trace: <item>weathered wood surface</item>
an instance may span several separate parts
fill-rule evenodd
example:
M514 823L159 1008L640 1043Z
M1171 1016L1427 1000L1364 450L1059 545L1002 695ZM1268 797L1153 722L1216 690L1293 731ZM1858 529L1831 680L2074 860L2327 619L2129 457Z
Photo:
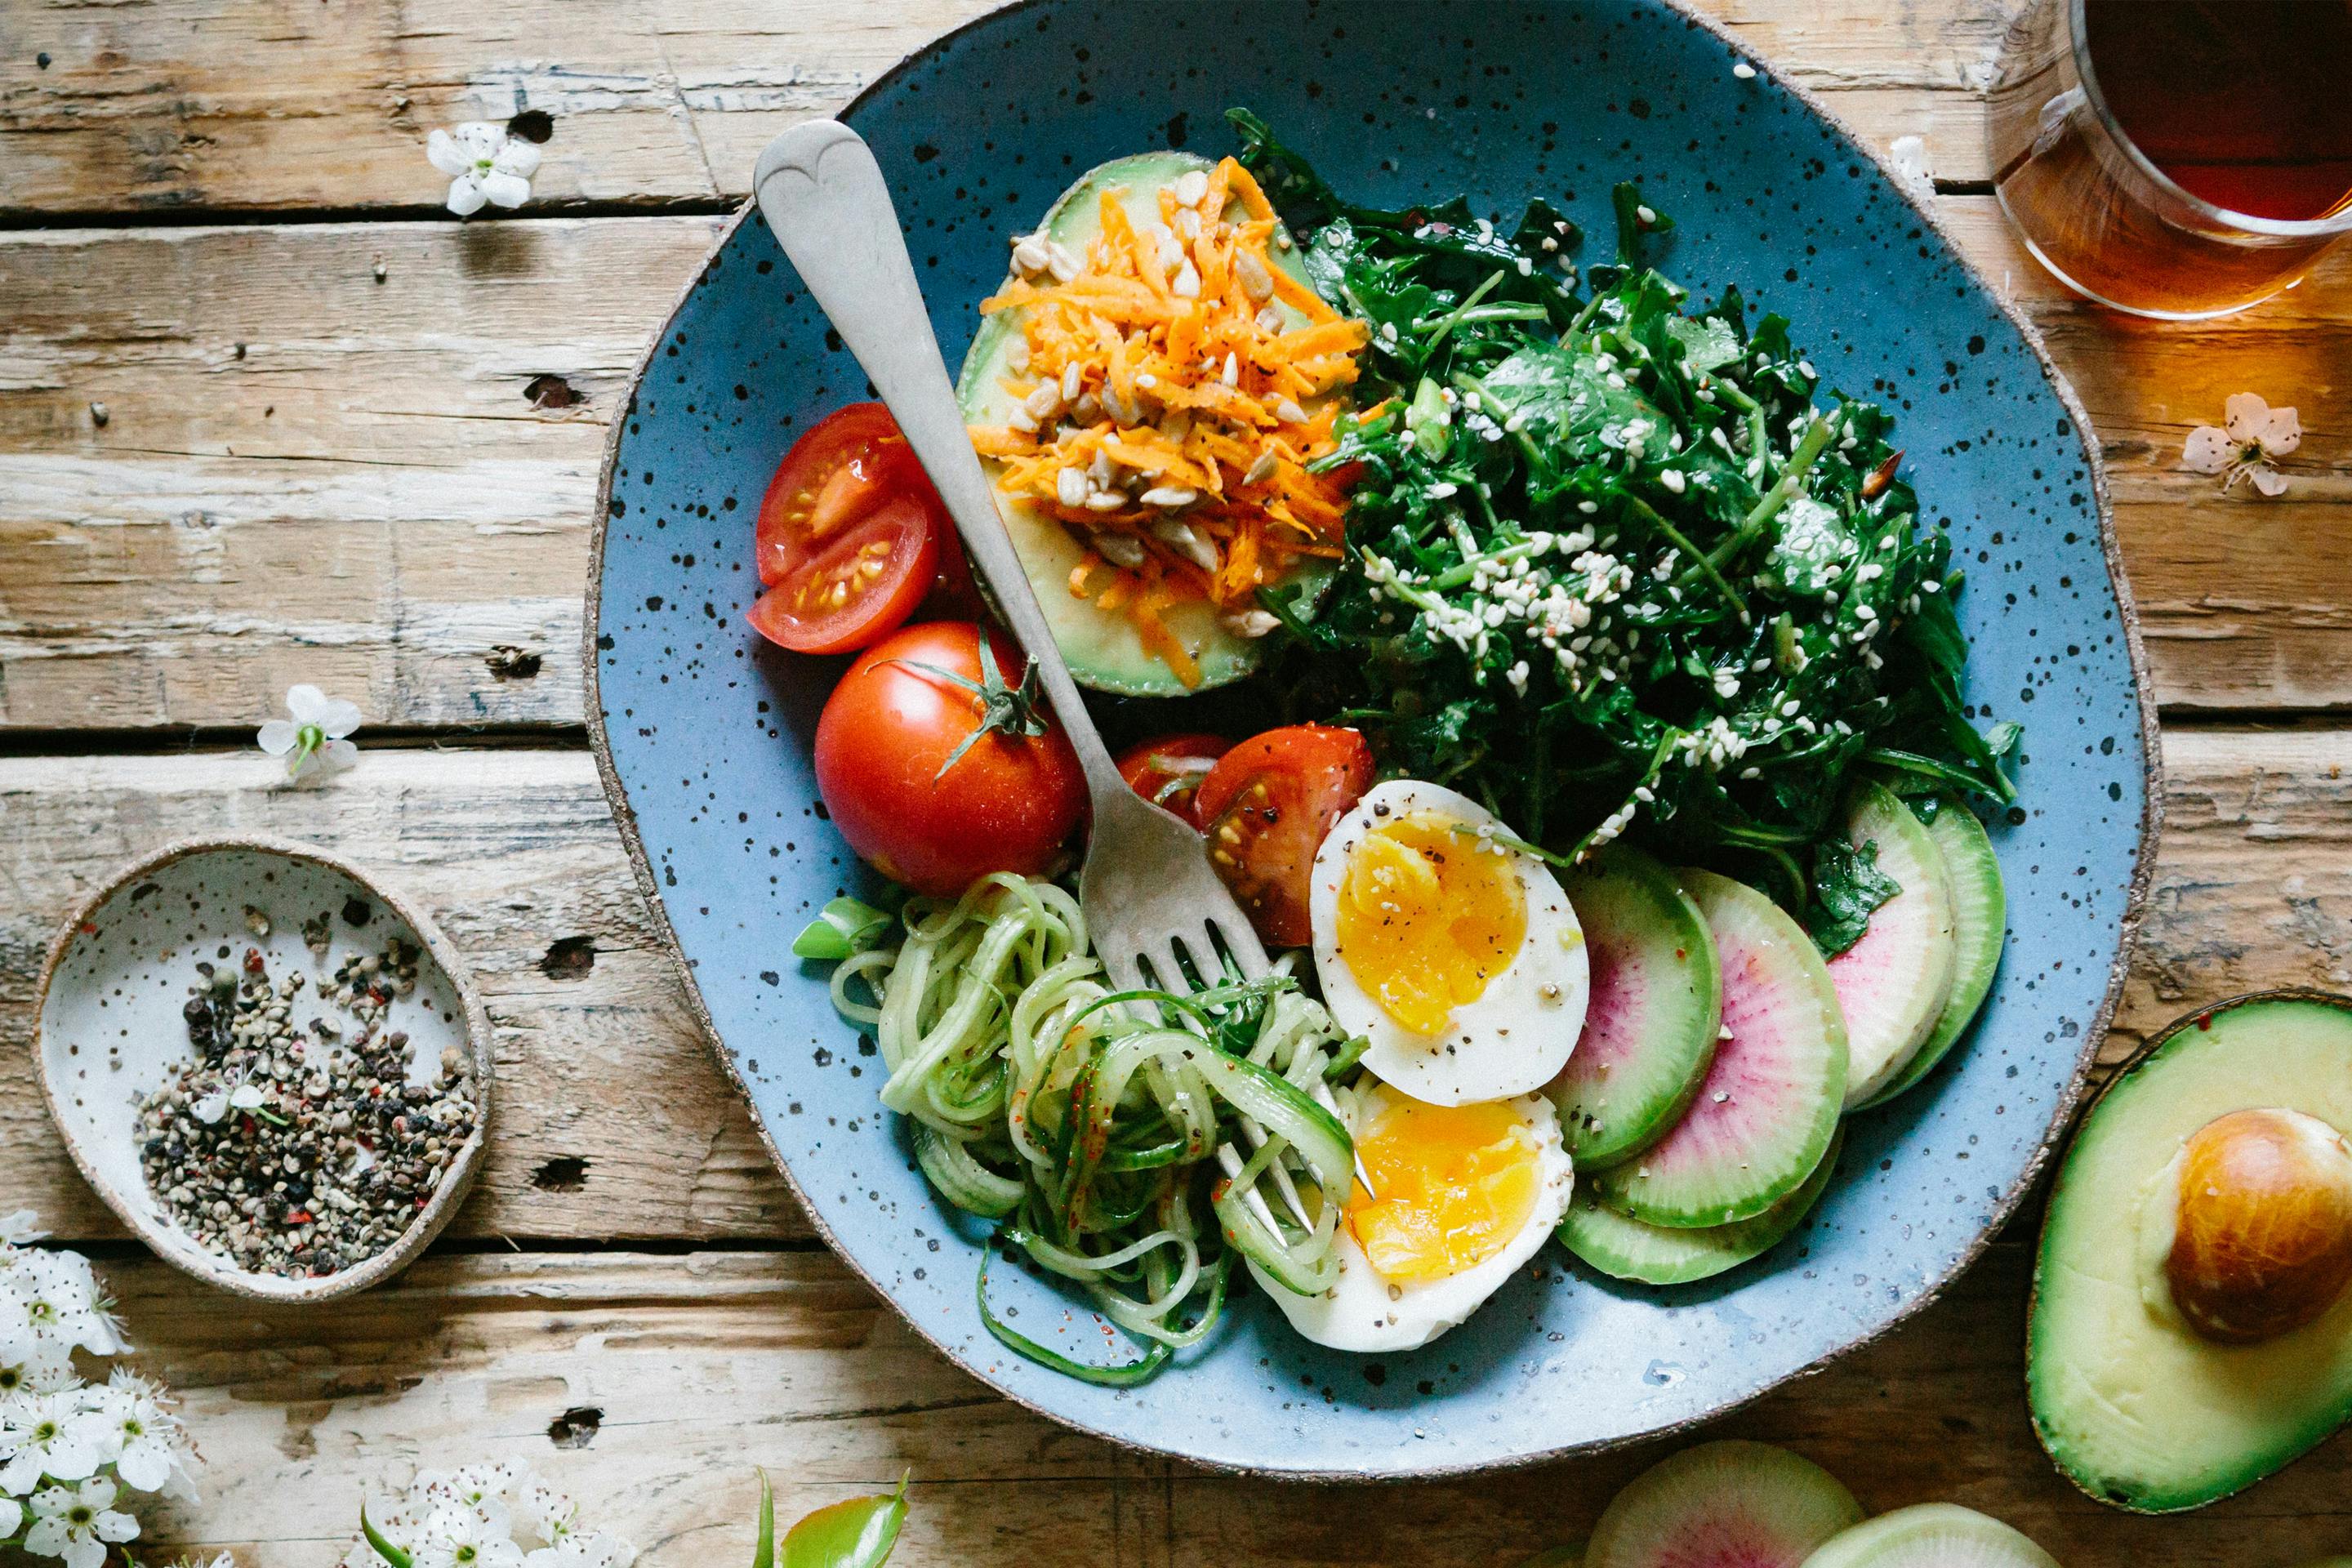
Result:
M0 131L12 148L10 177L0 188L0 216L431 209L444 188L421 154L431 127L542 110L557 126L535 188L540 204L703 205L743 196L759 148L786 125L838 109L898 58L992 6L985 0L917 0L887 7L827 0L698 0L652 6L611 0L427 0L394 6L343 0L301 5L255 5L234 0L157 0L129 7L74 1L14 7L0 28ZM2000 0L1888 6L1871 0L1702 0L1752 50L1818 93L1863 136L1879 145L1906 133L1924 136L1940 177L1965 182L1987 179L1980 103L2008 7ZM257 71L263 58L300 59L299 70Z
M671 1568L747 1551L754 1461L771 1468L788 1511L918 1475L906 1563L1501 1565L1584 1531L1612 1489L1656 1450L1476 1481L1374 1489L1271 1488L1128 1456L1010 1407L938 1359L819 1247L688 1021L583 750L578 637L596 466L629 371L777 129L839 106L909 48L988 8L983 0L29 0L0 5L0 1209L30 1203L68 1236L100 1242L147 1364L184 1391L210 1461L202 1507L157 1519L151 1538L243 1546L246 1568L322 1568L349 1539L361 1489L480 1454L532 1459ZM2098 427L2167 713L2275 713L2291 727L2172 729L2168 828L2143 942L2107 1058L2187 1007L2256 985L2352 986L2352 730L2322 727L2352 712L2352 255L2284 299L2227 323L2157 327L2101 314L2065 297L2014 247L1984 189L1980 97L2010 0L1701 0L1756 53L1814 89L1871 142L1925 135L1959 243L2041 325ZM436 1253L384 1291L299 1313L238 1308L143 1258L75 1178L41 1112L28 1062L32 978L57 913L126 858L171 837L240 827L322 841L395 879L438 918L477 973L498 1036L500 1120L479 1186ZM2057 1480L2032 1439L2019 1393L2026 1249L2012 1237L1911 1326L1721 1428L1792 1444L1840 1472L1872 1509L1946 1497L2009 1517L2073 1564L2282 1568L2352 1545L2352 1439L2244 1497L2189 1519L2138 1521L2096 1508ZM376 731L457 747L476 725L539 737L555 750L373 745L357 773L297 791L255 753L169 752L176 731L254 724L298 679L358 698ZM421 156L431 126L542 109L556 129L527 215L460 226L436 217L442 184ZM2300 405L2311 427L2285 500L2225 500L2176 465L2181 438L2241 389ZM558 375L583 401L542 408L525 388Z
M1234 1564L1496 1568L1584 1534L1615 1487L1664 1450L1644 1449L1478 1479L1378 1488L1298 1487L1210 1476L1070 1434L999 1399L939 1358L819 1249L775 1254L438 1256L388 1288L325 1308L236 1310L149 1260L109 1268L148 1364L182 1391L209 1460L204 1505L156 1520L158 1537L238 1547L245 1568L317 1568L352 1536L362 1491L478 1456L527 1459L584 1501L593 1521L629 1533L656 1568L748 1560L757 1463L778 1479L780 1512L795 1512L916 1475L904 1563L1225 1568ZM1997 1511L2078 1568L2130 1562L2149 1568L2285 1568L2347 1542L2352 1444L2338 1440L2250 1495L2185 1519L2136 1519L2096 1507L2060 1480L2035 1445L2021 1401L2022 1305L2029 1249L2003 1243L1920 1320L1717 1428L1796 1447L1845 1479L1869 1510L1947 1499ZM550 1435L557 1423L589 1440L565 1450ZM1139 1397L1182 1398L1173 1376Z
M538 1239L805 1237L810 1232L692 1026L672 971L659 952L585 752L370 749L359 768L321 788L284 788L278 768L257 753L0 760L0 1196L33 1203L69 1237L121 1235L64 1161L29 1077L30 987L56 914L134 855L184 834L252 830L320 842L399 880L440 922L472 966L499 1037L498 1128L476 1193L452 1226L456 1237ZM2352 986L2351 731L2189 731L2171 738L2169 815L2147 926L2110 1055L2200 1000L2279 984ZM586 937L593 953L585 968L550 955L558 942Z
M577 725L583 717L577 645L593 499L606 426L638 357L722 219L692 217L30 232L0 238L0 731L132 728L255 722L299 679L352 695L376 725ZM2066 296L2016 248L1990 197L1941 200L1962 244L2034 314L2084 396L2108 454L2125 551L2144 615L2161 700L2172 709L2352 708L2352 430L2331 419L2352 366L2352 254L2283 300L2234 321L2193 327L2124 324ZM2186 432L2245 388L2304 405L2311 424L2287 498L2265 502L2178 468ZM526 392L541 375L561 376L583 402L541 408Z

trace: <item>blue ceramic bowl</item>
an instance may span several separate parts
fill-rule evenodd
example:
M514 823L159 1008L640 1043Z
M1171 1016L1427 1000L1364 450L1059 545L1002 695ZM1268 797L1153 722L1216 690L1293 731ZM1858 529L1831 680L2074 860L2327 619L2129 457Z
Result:
M1712 1416L1886 1330L1955 1277L2018 1201L2070 1109L2107 1022L2144 880L2155 812L2153 731L2127 598L2115 565L2097 458L2077 407L2031 334L1848 134L1769 72L1742 77L1733 44L1659 0L1526 5L1213 4L1174 8L1044 1L995 13L929 47L872 86L846 112L888 173L950 364L972 337L975 304L1003 276L1006 246L1077 173L1108 157L1168 144L1226 153L1225 107L1253 106L1349 194L1394 207L1465 188L1496 218L1542 193L1605 237L1610 183L1629 176L1679 223L1666 264L1702 293L1736 280L1759 307L1784 312L1830 383L1893 405L1918 494L1956 539L1977 700L2028 726L2021 806L1995 826L2012 921L2001 976L1972 1042L1920 1090L1853 1123L1841 1173L1811 1223L1766 1258L1702 1287L1651 1291L1590 1278L1553 1249L1454 1333L1418 1352L1369 1359L1325 1352L1297 1338L1263 1298L1247 1297L1213 1344L1139 1390L1093 1388L1012 1356L984 1332L974 1306L977 1231L925 1188L899 1130L876 1103L879 1063L829 1008L824 974L788 955L790 938L827 898L869 881L824 818L811 775L811 733L837 665L778 654L749 629L751 517L781 452L819 416L867 389L760 221L746 215L718 245L650 353L613 442L589 618L592 720L609 788L650 896L685 957L688 987L782 1167L835 1247L946 1354L1015 1400L1114 1441L1235 1470L1331 1478L1432 1476L1606 1447ZM1099 1324L1003 1267L1030 1334L1102 1355Z

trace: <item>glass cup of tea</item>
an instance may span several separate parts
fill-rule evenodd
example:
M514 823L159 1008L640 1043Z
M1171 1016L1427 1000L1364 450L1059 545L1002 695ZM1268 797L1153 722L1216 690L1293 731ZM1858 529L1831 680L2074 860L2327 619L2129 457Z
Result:
M2010 27L1990 101L1989 133L1998 198L2026 246L2051 272L2081 294L2127 312L2167 319L2196 319L2236 312L2294 285L2335 242L2352 232L2352 0L2035 0Z

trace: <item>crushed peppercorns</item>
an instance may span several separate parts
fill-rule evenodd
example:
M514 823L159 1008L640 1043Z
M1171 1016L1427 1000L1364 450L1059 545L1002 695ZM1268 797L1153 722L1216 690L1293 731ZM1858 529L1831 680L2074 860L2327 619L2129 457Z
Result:
M475 1130L478 1114L472 1067L460 1051L445 1050L428 1079L412 1083L410 1036L385 1026L395 1000L415 994L421 953L415 944L394 937L379 952L349 954L318 983L298 971L274 981L262 951L248 946L237 963L200 962L184 1010L192 1056L137 1107L142 1168L154 1198L199 1245L247 1270L294 1278L326 1276L354 1267L391 1247L427 1203ZM327 919L303 921L306 944L321 967L328 958ZM248 929L266 937L270 921L260 910L247 910Z

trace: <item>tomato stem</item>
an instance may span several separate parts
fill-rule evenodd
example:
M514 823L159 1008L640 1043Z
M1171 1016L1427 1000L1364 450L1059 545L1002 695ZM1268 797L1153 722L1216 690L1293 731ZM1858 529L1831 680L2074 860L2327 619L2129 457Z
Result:
M930 663L904 659L883 661L918 670L946 681L981 699L982 721L947 756L934 776L935 781L946 774L982 735L992 732L1034 738L1047 734L1050 726L1040 706L1039 672L1033 661L1018 688L1006 683L992 653L990 638L984 630L978 636L978 654L982 674L980 682Z

